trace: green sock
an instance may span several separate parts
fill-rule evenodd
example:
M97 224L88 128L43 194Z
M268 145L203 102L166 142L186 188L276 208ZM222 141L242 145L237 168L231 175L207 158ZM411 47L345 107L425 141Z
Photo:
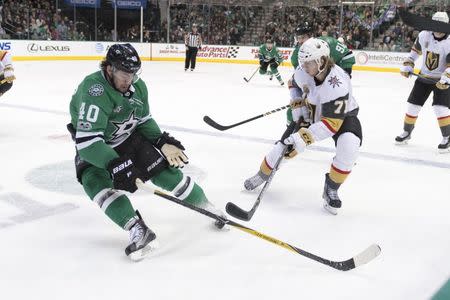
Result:
M129 230L137 219L137 217L133 207L128 197L121 192L113 189L113 185L109 173L105 170L92 166L84 171L82 177L82 181L84 189L90 199L97 203L99 206L112 221L125 230Z

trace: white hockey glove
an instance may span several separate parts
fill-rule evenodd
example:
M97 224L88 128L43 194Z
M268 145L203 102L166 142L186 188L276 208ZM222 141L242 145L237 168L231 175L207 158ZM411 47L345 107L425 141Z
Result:
M5 67L4 72L5 81L8 83L11 83L16 79L14 75L14 70L12 66L10 65L9 65Z
M411 73L414 73L414 62L408 59L406 59L403 63L403 64L400 68L400 74L405 77L408 78L411 76Z
M161 150L162 154L164 155L170 166L177 168L183 168L188 162L188 157L184 154L183 150L185 150L184 146L177 140L166 132L164 132L157 140L155 144L156 147Z
M188 162L188 159L181 149L173 145L169 144L164 144L161 149L161 151L166 158L170 166L177 168L183 168L185 164L189 163Z
M450 68L447 68L441 76L440 80L436 83L436 85L439 89L444 90L449 88L450 82Z
M304 151L307 145L313 144L314 140L309 130L305 128L300 128L299 132L295 132L285 139L283 143L286 145L294 145L294 146L298 153L300 153Z

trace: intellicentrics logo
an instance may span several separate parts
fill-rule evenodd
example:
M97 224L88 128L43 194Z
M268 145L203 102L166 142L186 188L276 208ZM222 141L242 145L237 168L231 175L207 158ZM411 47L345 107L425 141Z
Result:
M31 53L44 52L66 52L70 51L70 46L64 45L42 45L35 43L29 43L27 47L27 51Z

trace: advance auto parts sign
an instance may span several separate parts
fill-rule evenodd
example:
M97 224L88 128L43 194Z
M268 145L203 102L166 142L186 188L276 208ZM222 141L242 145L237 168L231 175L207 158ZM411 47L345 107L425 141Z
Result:
M55 44L51 45L47 44L48 45L32 42L34 43L29 43L27 46L27 51L30 53L39 53L43 54L44 53L49 54L53 53L54 54L64 52L70 52L70 46L61 44Z

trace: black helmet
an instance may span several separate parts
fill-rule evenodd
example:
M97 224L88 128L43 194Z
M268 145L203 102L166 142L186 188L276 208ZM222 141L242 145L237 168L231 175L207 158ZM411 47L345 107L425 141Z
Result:
M131 44L127 43L128 44L115 44L110 47L107 53L106 58L106 62L110 63L114 67L122 71L129 73L136 73L141 67L141 61L137 52Z
M307 22L305 22L297 27L295 31L297 35L310 34L311 34L313 30L312 29L311 25Z

